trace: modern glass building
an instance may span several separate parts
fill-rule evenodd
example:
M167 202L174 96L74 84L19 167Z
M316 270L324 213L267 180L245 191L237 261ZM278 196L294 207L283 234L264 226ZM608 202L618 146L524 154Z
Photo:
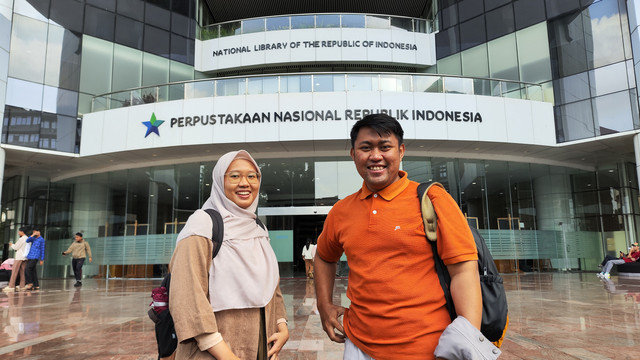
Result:
M638 81L640 0L403 0L399 2L258 2L201 0L0 0L0 111L2 115L2 181L0 231L3 258L11 256L7 243L16 239L19 226L40 225L47 243L45 265L39 269L44 277L63 277L70 272L69 260L58 255L71 243L73 234L81 230L92 246L94 262L85 266L85 276L145 278L162 276L173 250L176 235L190 214L208 198L212 170L217 158L229 150L246 149L257 159L264 174L258 214L268 227L284 276L303 275L304 265L300 255L306 237L316 238L333 203L359 189L362 183L349 156L349 128L367 113L385 112L397 117L404 127L407 150L402 166L414 181L441 181L459 203L470 224L481 230L502 272L529 271L595 270L605 254L617 254L640 236L640 203L637 165L640 160Z

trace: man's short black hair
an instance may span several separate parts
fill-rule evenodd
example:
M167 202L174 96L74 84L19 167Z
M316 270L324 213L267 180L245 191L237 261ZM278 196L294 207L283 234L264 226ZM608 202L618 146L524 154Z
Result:
M78 232L74 235L81 237L82 239L83 235L83 234L79 232Z
M32 231L40 231L40 227L38 226L33 226L32 229Z
M350 133L352 148L354 148L356 139L361 128L368 127L374 130L381 136L395 135L398 140L399 147L403 142L403 138L404 132L399 122L394 118L386 114L379 113L365 116L364 118L356 122L352 128Z
M31 228L28 226L23 226L18 229L18 230L26 234L31 232Z

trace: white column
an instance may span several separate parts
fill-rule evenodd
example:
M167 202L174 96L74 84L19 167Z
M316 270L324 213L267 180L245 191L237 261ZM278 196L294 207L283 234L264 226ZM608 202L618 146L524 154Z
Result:
M13 0L0 0L0 68L0 93L0 119L4 119L4 112L6 95L7 77L8 71L11 30L13 7Z

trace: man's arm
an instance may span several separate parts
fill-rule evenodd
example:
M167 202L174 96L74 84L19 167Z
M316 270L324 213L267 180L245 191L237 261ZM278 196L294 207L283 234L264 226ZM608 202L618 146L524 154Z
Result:
M477 268L478 264L476 260L472 260L446 266L451 277L450 291L457 314L462 316L466 319L479 330L481 326L482 316L482 298L478 270Z
M318 310L320 314L322 325L324 330L332 341L340 343L344 343L345 339L344 331L343 327L338 318L344 314L345 308L340 306L335 305L332 301L333 295L333 290L336 271L336 263L330 263L325 261L316 255L314 261L315 267L314 272Z

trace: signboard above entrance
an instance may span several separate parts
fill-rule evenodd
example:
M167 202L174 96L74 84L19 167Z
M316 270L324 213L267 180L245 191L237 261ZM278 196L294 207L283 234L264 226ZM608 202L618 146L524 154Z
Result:
M381 63L427 67L435 64L435 35L431 33L410 32L396 29L386 29L314 28L251 33L219 38L203 41L196 41L195 70L203 72L217 71L250 66L256 66L326 62L337 63L345 62L354 63Z

